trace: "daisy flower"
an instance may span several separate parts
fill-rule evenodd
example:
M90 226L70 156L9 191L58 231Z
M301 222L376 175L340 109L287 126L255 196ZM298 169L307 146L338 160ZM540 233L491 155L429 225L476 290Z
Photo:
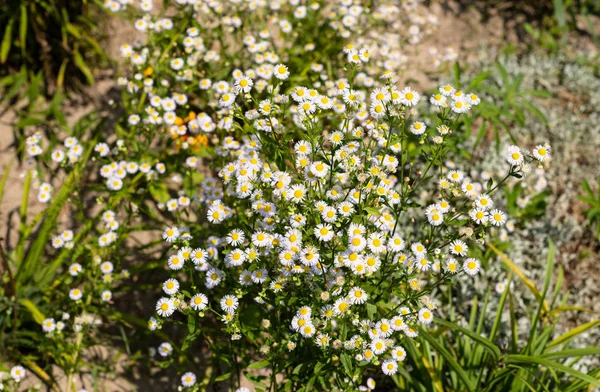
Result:
M376 338L372 340L370 344L370 348L374 353L378 355L382 354L386 351L387 347L385 340L380 338Z
M54 318L46 318L42 323L42 328L44 332L48 333L53 332L56 328L56 324Z
M426 131L426 127L424 123L422 122L414 122L410 127L410 131L415 135L421 135Z
M295 203L299 203L303 201L307 191L305 186L301 184L297 184L299 185L293 185L290 187L290 191L288 194L288 199L293 202Z
M73 300L75 301L81 299L83 294L82 290L78 289L79 288L74 288L69 291L69 297Z
M179 288L179 282L175 279L171 278L164 282L163 286L163 290L166 294L171 295L175 294L178 292Z
M464 256L465 256L468 250L468 247L464 241L460 240L454 240L450 245L450 252L455 255Z
M178 255L174 255L169 258L167 263L169 268L173 270L179 270L184 267L184 262L182 258Z
M234 88L238 93L242 92L244 93L248 93L251 91L253 84L254 84L252 79L248 77L244 76L241 77L237 79L236 79L234 84Z
M256 270L252 272L251 277L253 283L258 284L264 283L267 280L268 274L267 270L263 268Z
M378 233L373 233L369 236L368 241L368 247L370 251L376 254L384 252L386 248L385 241L383 235Z
M483 209L483 210L487 210L493 208L494 204L493 200L486 194L482 194L476 198L475 203L477 207Z
M290 73L287 66L283 64L277 64L274 68L274 74L273 74L276 78L280 80L284 80L288 78L290 74Z
M446 268L449 272L454 273L458 273L459 271L459 265L456 259L452 258L449 258L446 263Z
M440 212L435 210L428 214L427 213L427 218L429 223L434 226L438 226L442 224L444 219L444 215Z
M311 337L315 334L316 330L312 323L307 323L299 329L299 331L303 337Z
M17 383L21 381L26 376L26 372L25 368L19 365L15 365L17 366L12 367L10 373L11 376Z
M506 158L507 161L512 165L519 165L523 163L524 159L524 157L519 147L512 145L507 147Z
M473 258L470 258L466 259L463 265L463 269L467 274L472 276L477 274L478 273L480 269L480 265L478 260Z
M176 308L174 301L172 299L163 297L157 302L156 307L157 314L162 317L170 317L174 312Z
M391 376L397 373L398 367L398 365L396 361L392 359L388 359L384 361L383 361L381 366L382 370L385 375Z
M172 242L176 240L179 236L179 230L175 227L171 227L166 229L165 230L162 237L165 241L170 242Z
M419 101L420 99L420 94L415 91L414 91L408 87L406 87L400 92L400 96L399 99L402 104L409 107L415 106Z
M545 162L545 161L550 159L550 146L547 144L543 145L538 145L533 149L532 153L535 158L541 162Z
M392 356L395 361L401 362L405 360L407 353L406 355L406 350L401 346L395 346L391 351Z
M72 276L77 276L78 274L82 272L82 266L78 263L73 263L69 268L69 274Z
M349 305L348 301L344 298L340 298L335 301L333 308L334 306L334 314L338 316L343 314L344 313L349 309Z
M198 265L205 262L206 260L207 253L204 249L198 248L197 248L192 251L191 252L191 258L192 262L196 265Z
M193 296L190 301L190 307L195 310L197 311L201 311L207 307L208 303L208 299L205 294L199 293Z
M498 282L495 286L495 290L497 294L501 294L505 291L507 286L506 281L501 281L503 282Z
M239 301L235 296L231 295L225 295L225 296L221 298L220 305L223 310L228 313L234 313L237 308L239 304Z
M453 94L457 90L451 85L447 84L445 85L444 85L439 88L439 92L445 96L449 96Z
M313 162L310 166L310 170L312 174L319 178L322 178L326 176L329 170L329 165L326 164L320 161L315 161L317 162Z
M418 314L418 318L421 323L427 324L431 324L433 321L433 315L430 309L428 308L423 308L421 309L420 309Z
M353 287L350 291L348 295L349 299L352 304L362 304L366 302L368 297L367 293L362 289L359 287Z
M112 292L108 290L104 290L101 294L101 300L105 302L107 302L111 301L112 297Z
M166 357L170 355L172 353L173 349L171 344L167 342L163 342L158 348L158 352L161 356Z
M320 224L316 226L314 230L314 234L317 239L321 241L327 242L331 240L333 238L334 234L333 227L332 229L331 225L325 224Z
M486 213L485 209L481 208L476 208L471 210L470 210L469 214L472 220L479 225L486 224L489 220L488 214Z
M194 373L190 372L186 372L186 373L182 375L181 380L182 386L185 387L191 387L195 385L196 383L196 376Z
M315 338L315 342L318 347L328 347L330 343L331 338L327 335L325 334L320 334Z
M444 95L437 93L439 94L433 94L430 98L430 103L435 106L444 107L447 105L447 97Z
M459 114L464 113L470 110L471 106L468 102L460 100L454 100L450 105L452 111Z
M501 226L505 224L507 219L507 215L503 211L496 209L489 212L489 220L492 225L497 226Z

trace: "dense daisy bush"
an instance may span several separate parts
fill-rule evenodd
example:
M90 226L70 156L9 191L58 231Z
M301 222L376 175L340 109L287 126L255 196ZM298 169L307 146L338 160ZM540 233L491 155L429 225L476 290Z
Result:
M259 107L242 112L234 103L231 110L244 137L240 141L227 136L219 147L219 180L209 179L197 197L215 234L200 242L175 227L166 228L162 238L175 245L167 265L177 273L162 286L166 295L156 306L159 318L172 317L176 309L189 317L203 317L220 323L233 340L250 339L268 360L273 372L284 372L301 362L308 357L327 367L339 389L360 381L361 367L380 366L385 374L393 375L407 354L401 340L418 336L418 330L433 321L437 302L427 294L454 274L476 275L481 267L478 260L468 257L469 242L485 241L487 227L505 225L506 213L494 207L492 192L510 176L519 177L529 170L531 161L542 162L549 158L549 146L539 146L529 153L511 145L506 152L507 167L504 179L483 184L471 181L459 168L439 176L447 158L446 138L450 138L455 117L477 102L477 98L444 85L430 100L440 108L440 124L434 132L426 133L426 125L411 118L421 95L409 89L395 90L392 76L387 74L385 84L357 103L348 102L340 114L321 102L331 99L319 93L309 100L297 95L304 88L291 86L289 94L274 94L272 99L256 102ZM348 91L338 90L331 95L350 95L354 86L350 77ZM284 84L276 80L274 92Z
M179 389L201 391L226 380L229 389L246 392L242 384L251 381L258 390L374 390L376 384L404 386L398 378L411 372L404 362L417 361L422 336L453 307L445 302L452 287L474 287L487 266L481 250L488 243L506 242L519 227L529 202L547 187L544 171L552 159L551 146L542 140L490 150L479 163L465 158L469 132L463 120L482 102L477 93L446 84L425 93L400 82L411 65L406 48L417 46L435 27L437 20L420 1L178 1L159 7L148 0L139 2L107 0L104 5L113 12L133 15L141 38L120 47L126 71L118 80L123 99L114 105L125 112L112 127L89 133L70 130L61 136L33 133L25 142L24 154L37 169L33 177L39 203L49 203L45 213L52 217L31 254L15 253L15 259L31 260L47 248L54 274L41 276L29 262L23 276L62 288L51 299L40 295L44 312L31 311L53 359L68 374L67 388L77 390L72 376L82 368L81 353L101 336L98 326L106 321L143 325L155 339L145 344L154 365L175 370L180 378ZM119 312L114 306L140 287L152 288L146 321ZM458 59L452 48L430 50L432 68ZM29 364L13 366L7 385L15 390L29 369L38 369ZM160 284L146 284L136 272L153 271L162 278ZM496 292L505 299L510 283L503 279L494 282ZM72 219L57 219L68 198ZM526 190L513 198L514 187Z
M487 240L488 228L506 224L507 214L494 206L493 192L510 177L519 178L550 158L550 146L538 145L531 152L510 145L505 153L506 167L502 178L487 177L485 183L471 179L468 168L455 168L450 162L462 138L453 136L460 116L481 101L477 95L446 85L425 99L437 117L419 122L420 93L408 87L398 88L395 78L404 61L395 46L374 32L388 19L374 11L375 24L356 22L365 15L362 6L342 1L322 16L319 4L270 3L272 25L255 33L243 30L241 20L226 16L226 6L245 14L249 21L262 15L265 5L232 2L226 5L198 3L181 7L182 14L196 14L203 23L145 15L136 22L137 29L148 33L146 44L123 45L122 53L139 72L121 81L129 96L128 136L139 140L138 132L156 135L158 130L171 136L161 140L172 146L171 165L145 163L146 180L154 181L159 175L182 175L173 189L179 197L162 199L161 207L169 212L174 224L165 227L162 237L172 248L165 261L173 275L164 282L149 329L162 328L167 319L187 319L188 331L182 349L187 349L202 335L216 358L223 358L233 369L224 375L239 385L241 367L235 355L263 359L248 368L270 367L271 384L277 384L276 374L285 374L288 387L296 390L309 379L308 391L318 379L323 389L359 387L365 369L376 367L393 376L407 355L401 341L416 337L433 320L438 304L429 293L455 275L477 275L481 263L468 255L469 246ZM136 177L138 162L114 161L102 167L108 190L120 191L129 176ZM157 350L160 357L169 358L175 348L166 341ZM196 375L184 374L182 386L196 388ZM214 142L214 156L200 169L201 158ZM313 43L304 25L319 26ZM407 42L416 42L419 35L409 32ZM316 378L315 367L328 376ZM230 42L224 37L223 29L233 35ZM149 136L146 149L156 142ZM371 26L373 33L360 31Z

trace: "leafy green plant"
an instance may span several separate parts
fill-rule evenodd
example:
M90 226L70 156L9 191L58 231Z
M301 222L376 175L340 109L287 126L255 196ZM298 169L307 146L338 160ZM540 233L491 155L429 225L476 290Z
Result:
M0 76L11 75L19 71L26 72L28 78L34 79L43 75L45 89L49 92L63 87L76 88L84 84L94 84L94 70L100 62L108 60L98 41L96 31L100 9L94 2L61 0L33 0L29 1L9 0L0 4L0 62L2 69Z
M415 342L407 342L407 349L413 370L409 372L403 368L393 379L397 387L403 390L431 391L578 391L600 386L600 370L596 369L586 374L577 370L575 365L581 357L600 355L599 347L569 348L570 343L579 335L600 324L600 320L581 325L559 336L554 335L556 323L561 313L575 308L564 305L566 298L561 298L560 292L563 281L562 268L557 274L553 293L550 286L554 275L555 248L550 240L544 288L540 292L529 282L523 282L538 294L538 307L530 311L530 328L526 336L518 335L515 294L511 287L511 278L522 276L514 273L507 263L508 280L498 301L498 307L491 326L486 321L489 309L491 289L481 305L476 296L472 302L469 318L461 317L454 306L449 311L448 319L436 318L437 330L420 330L420 338ZM501 319L507 311L510 316L510 323L506 326Z
M42 163L36 168L27 170L24 180L21 205L18 209L19 223L16 228L8 227L11 237L16 234L16 241L7 242L8 246L0 245L0 354L1 359L0 366L17 363L28 369L51 390L60 391L53 368L57 366L68 378L68 389L73 390L73 376L84 364L81 353L86 348L96 343L100 338L94 333L97 323L105 313L104 309L111 297L102 297L99 293L106 293L107 283L118 281L119 277L112 277L106 281L106 276L94 262L94 247L98 247L96 238L93 233L99 219L85 219L86 204L83 199L87 188L93 188L93 184L86 177L90 166L94 165L93 153L97 137L104 128L104 121L91 114L84 117L71 128L65 129L56 128L48 129L49 151L45 154L48 158L60 145L56 139L58 132L61 131L82 139L81 154L53 169L48 169L48 174L62 179L57 187L49 191L52 195L41 212L32 214L29 208L35 182L45 177L39 173L48 168ZM53 246L57 229L63 225L66 211L80 222L70 244L61 247ZM6 168L0 184L0 205L4 193L10 168ZM72 273L73 263L80 263L87 266ZM80 298L74 298L71 294L74 289L85 292ZM40 193L47 192L41 189L51 184L41 184ZM85 366L94 368L94 364L87 362Z
M525 23L524 28L538 46L549 52L556 53L565 48L568 40L568 33L575 31L579 33L584 33L579 27L577 23L579 18L584 22L586 29L585 33L590 35L595 43L598 44L598 37L595 31L593 19L592 17L600 15L600 3L592 0L552 0L551 14L544 15L538 27L534 27L533 23Z
M584 212L585 215L588 221L589 226L592 228L596 237L600 238L600 180L598 180L598 189L596 194L592 189L588 181L584 179L582 186L584 190L585 194L580 196L579 195L579 199L590 206Z
M459 64L455 63L454 72L455 84L463 89L480 91L487 97L470 114L464 117L464 122L466 130L478 129L474 144L473 151L490 132L498 150L504 132L508 135L513 143L517 143L518 137L510 130L514 125L525 126L526 115L533 115L546 124L547 119L541 110L530 101L534 97L548 98L552 96L546 91L535 89L523 89L522 84L524 76L520 74L514 77L509 74L501 61L496 61L494 69L485 70L477 74L467 86L461 86L461 80L462 70Z

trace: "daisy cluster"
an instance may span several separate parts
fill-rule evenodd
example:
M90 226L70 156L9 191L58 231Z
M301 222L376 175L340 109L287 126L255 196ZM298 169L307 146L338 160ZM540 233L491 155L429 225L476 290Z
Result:
M12 386L16 390L18 389L19 383L27 377L27 371L22 365L16 365L11 368L9 372L0 371L0 390L5 390L5 386L9 391Z
M407 354L401 342L413 338L434 319L437 303L428 293L453 274L475 275L481 270L480 262L468 254L470 244L485 241L488 229L506 224L506 213L496 207L491 193L505 180L484 185L466 176L464 171L446 166L447 145L458 117L480 102L478 96L445 85L428 98L437 112L441 121L435 128L413 118L422 95L410 88L396 88L393 72L381 75L382 85L369 93L355 88L353 77L317 88L294 85L287 65L277 64L270 99L254 99L252 77L233 74L234 84L245 88L245 102L235 93L219 100L223 115L231 117L242 137L225 136L216 150L218 180L209 178L194 199L205 211L211 235L197 248L198 241L185 229L166 227L162 238L177 251L168 258L167 265L177 275L163 283L164 294L155 307L160 320L179 313L214 313L234 341L243 338L242 304L251 302L266 314L276 312L286 324L277 330L270 329L273 319L261 324L271 340L285 343L285 348L260 350L273 356L293 352L298 345L313 345L322 356L342 352L353 357L355 366L379 365L384 374L394 375ZM533 160L544 161L537 147L529 154L512 145L507 151L506 177L518 177ZM192 292L182 289L192 275L196 282ZM151 330L163 322L151 319Z
M458 120L481 102L479 95L446 84L425 97L413 88L397 86L397 75L411 66L404 47L420 43L438 22L419 1L199 1L176 1L168 13L146 0L139 2L107 0L110 10L141 12L134 26L145 38L121 46L121 54L130 64L129 72L118 80L125 92L126 118L116 130L118 141L112 150L103 142L97 149L106 188L116 198L125 190L147 186L162 213L163 239L171 250L164 262L171 275L161 286L162 295L155 305L156 315L147 322L150 330L160 329L167 318L202 318L202 326L227 338L214 338L214 350L231 351L231 340L250 339L261 354L276 362L308 349L316 358L349 357L352 369L378 366L384 374L394 375L406 357L405 343L434 320L438 304L432 292L453 275L477 275L482 266L469 249L487 241L492 228L504 228L508 216L493 195L508 178L523 176L533 161L543 163L550 148L541 145L530 153L512 145L507 152L503 179L479 177L452 162L458 140ZM458 58L455 49L433 50L434 66ZM251 338L248 314L260 314L260 339ZM174 353L172 343L164 342L153 352L166 359ZM187 373L182 376L182 387L196 386L195 375ZM117 228L106 233L108 246L118 241ZM436 117L418 116L424 101ZM350 376L348 383L362 382L335 366L331 373ZM156 190L167 185L167 174L173 179L161 197Z
M133 129L167 129L177 150L197 151L210 142L206 135L218 129L230 130L232 117L214 115L233 104L237 95L244 95L251 89L255 92L265 92L271 80L291 71L298 77L343 88L348 83L339 72L347 62L366 65L355 76L354 84L366 87L377 86L376 75L404 70L410 66L405 46L417 44L433 30L438 20L420 1L397 2L393 1L366 2L355 0L318 1L308 2L296 0L268 1L178 1L173 6L178 12L163 16L163 11L149 0L140 1L110 0L104 4L113 11L128 9L141 13L134 26L147 37L121 46L121 55L131 63L131 74L119 78L118 82L133 97L127 125ZM436 56L435 64L456 59L450 54L456 52L448 49L438 56L437 49L430 52ZM226 80L233 73L235 81ZM333 100L325 105L335 105Z
M63 142L64 148L60 147L54 148L50 153L51 160L57 163L68 162L72 164L77 162L84 152L84 148L76 137L66 137ZM36 157L44 153L44 149L41 145L42 137L40 133L35 133L26 139L26 150L30 158L31 157Z

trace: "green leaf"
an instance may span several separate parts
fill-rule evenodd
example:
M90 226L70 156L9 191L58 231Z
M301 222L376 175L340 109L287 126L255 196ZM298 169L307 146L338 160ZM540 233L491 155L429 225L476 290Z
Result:
M38 286L43 286L50 281L57 268L61 265L69 250L65 248L59 257L51 263L41 268L41 256L43 252L52 231L56 226L56 222L63 206L72 195L78 185L83 169L91 154L95 145L95 140L91 140L87 149L79 161L77 165L68 176L52 202L45 212L44 220L29 247L27 254L23 260L16 260L19 263L16 278L17 284L27 284L29 280L37 271L38 279L36 279ZM78 244L77 237L86 233L82 229L78 234L74 243ZM91 228L91 221L87 221L85 227Z
M20 40L21 50L22 56L25 56L27 47L26 40L27 36L28 18L27 10L26 6L26 2L23 2L20 7L21 15L19 34Z
M228 373L226 373L214 379L216 380L213 381L217 382L224 381L230 379L232 377L232 373L230 372Z
M25 117L20 120L15 124L15 128L24 128L30 126L36 126L44 123L47 121L43 118L39 117L35 117L32 115L28 116L30 117Z
M187 322L188 330L189 334L194 334L194 333L196 330L196 314L192 313L191 312L188 316L188 324Z
M509 274L509 276L507 280L506 287L500 299L495 319L491 330L489 339L493 342L496 337L497 332L498 332L501 321L502 315L504 311L505 302L509 292L512 279L512 275Z
M12 162L11 162L6 166L3 176L2 174L2 179L0 183L0 206L2 201L5 187L12 164Z
M19 238L15 252L15 258L19 264L22 260L25 243L26 241L25 234L27 222L27 214L29 202L29 195L31 186L32 172L28 170L25 180L19 216L20 216L19 233Z
M540 109L535 106L529 102L528 101L524 101L523 100L522 105L531 112L537 117L545 124L549 124L547 118Z
M166 185L162 182L153 182L149 184L149 189L150 193L157 203L166 203L170 198Z
M584 356L589 355L600 355L600 347L587 347L589 348L569 349L556 352L547 353L540 355L542 358L551 359L567 358Z
M365 305L368 316L371 319L375 318L374 317L377 313L377 307L374 305L370 303L366 303Z
M303 364L300 364L296 366L292 372L293 375L298 375L300 372L303 366Z
M343 352L342 352L340 356L340 359L344 368L344 370L347 375L351 375L352 373L352 361L350 357L347 353Z
M596 387L600 387L600 381L590 376L576 370L571 367L560 364L541 357L532 356L516 354L506 355L506 363L525 365L525 364L543 366L563 372L586 382Z
M462 88L460 84L462 71L458 61L454 63L453 68L454 83L457 89L458 89Z
M486 245L496 253L496 254L501 260L507 269L516 274L521 280L529 289L539 301L543 301L543 305L544 311L548 311L548 304L542 298L542 293L536 288L534 283L526 277L524 273L502 252L497 248L490 242L486 242Z
M379 209L378 208L370 207L365 207L364 209L371 215L375 216L377 217L382 215Z
M74 61L77 67L84 75L86 79L88 84L93 85L94 83L94 78L91 71L89 67L79 52L80 51L74 51L73 56Z
M433 348L437 350L441 355L445 359L456 374L462 381L468 391L475 391L474 381L469 377L464 369L460 365L456 360L454 355L449 352L432 336L425 330L420 329L420 336L430 343Z
M437 323L445 326L449 328L453 331L459 331L465 335L469 336L472 339L483 346L484 348L492 354L496 361L499 359L501 354L499 349L489 340L470 330L456 324L452 322L440 319L436 317L434 320Z
M535 317L532 323L530 331L530 336L528 340L528 347L530 347L532 342L535 340L537 331L536 330L537 325L542 314L542 309L543 311L546 296L550 285L551 279L553 275L555 258L555 246L552 240L550 238L548 246L549 246L547 262L546 267L546 273L545 275L543 292L539 301L539 307Z
M268 367L270 363L269 360L265 360L257 362L250 364L247 368L248 370L266 368L264 367Z
M478 88L484 80L485 81L491 75L491 71L486 71L480 73L474 77L471 81L469 85L469 90L474 90Z
M27 299L21 299L20 298L19 303L20 304L26 308L31 314L36 323L40 324L41 325L46 318L39 309L35 306L31 300Z
M12 33L13 27L16 17L17 16L13 16L9 21L6 27L4 32L4 36L0 48L0 63L4 64L6 62L12 43Z
M551 342L547 346L552 347L562 343L600 324L600 319L598 319L579 326L575 328L560 336Z
M319 374L319 373L325 365L324 363L320 362L318 362L315 366L313 370L314 374Z
M69 60L68 59L64 59L59 69L56 82L58 88L60 89L63 87L66 68L69 62Z

